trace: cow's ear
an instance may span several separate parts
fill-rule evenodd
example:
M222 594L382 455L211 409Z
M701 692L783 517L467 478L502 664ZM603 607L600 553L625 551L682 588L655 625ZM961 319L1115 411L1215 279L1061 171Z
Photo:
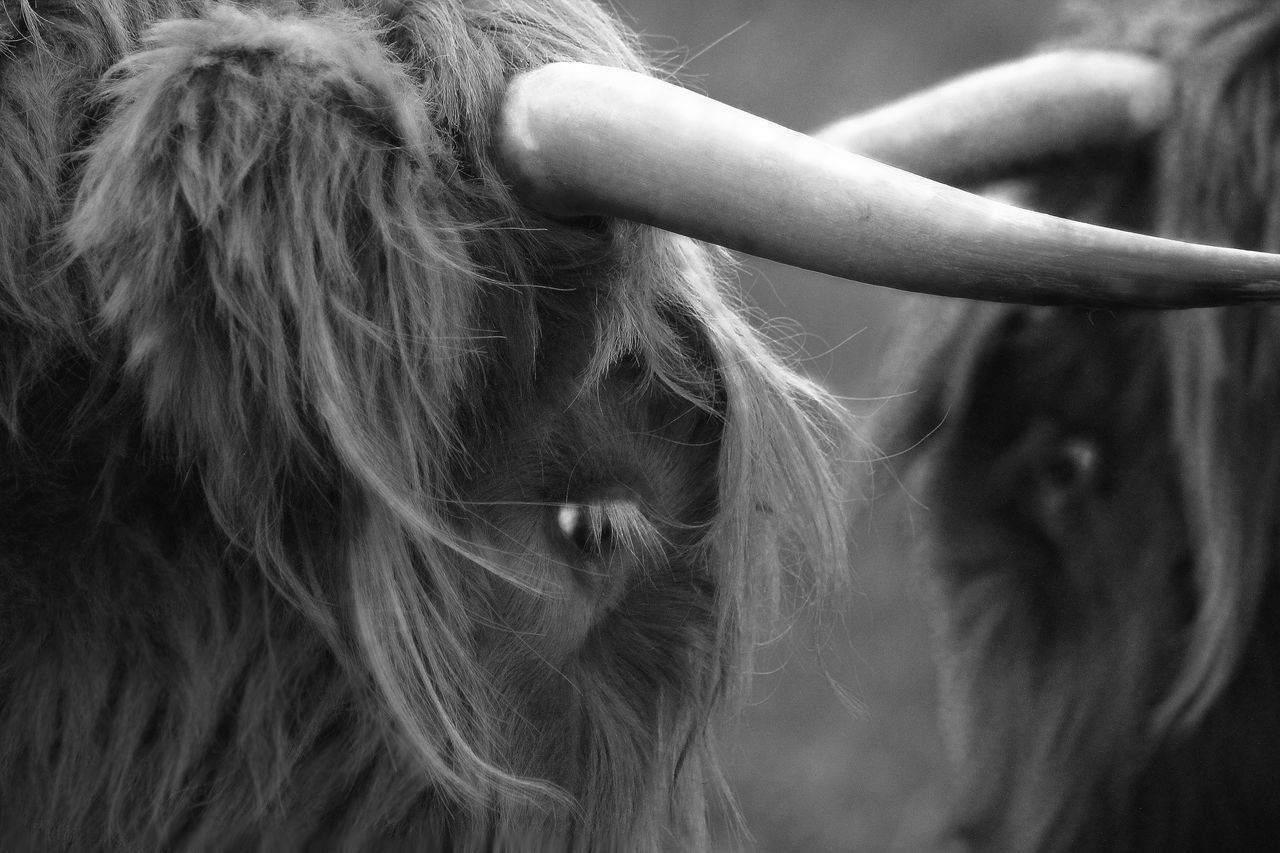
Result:
M418 118L417 96L404 72L388 60L370 29L347 16L295 20L219 6L200 19L168 21L154 28L143 50L118 65L106 89L110 118L88 155L84 180L69 227L71 242L92 271L104 327L122 343L130 375L145 397L149 418L160 434L172 434L180 453L201 463L211 482L224 483L227 504L240 505L251 481L268 493L280 482L280 469L308 470L317 483L336 466L375 479L399 478L442 423L462 365L451 335L470 320L469 260L448 209L447 189L431 170L432 147ZM413 448L395 446L412 432Z

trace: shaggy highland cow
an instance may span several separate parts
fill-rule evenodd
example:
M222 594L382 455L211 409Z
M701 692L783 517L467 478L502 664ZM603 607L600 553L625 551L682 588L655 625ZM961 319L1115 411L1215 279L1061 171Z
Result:
M626 35L592 4L578 0L405 0L209 5L181 0L2 0L0 27L0 850L696 850L703 831L709 719L748 666L753 625L780 588L779 554L806 551L820 568L841 564L848 434L831 400L779 364L721 293L718 253L653 224L888 284L899 278L944 287L966 274L988 295L1017 297L1026 274L966 215L949 227L919 197L955 205L1046 232L1032 242L1062 256L1060 286L1034 288L1035 299L1128 300L1154 252L1187 275L1141 302L1192 304L1258 298L1280 274L1275 258L1136 238L1021 214L886 169L651 79ZM907 274L892 265L927 223L940 249ZM816 259L793 247L808 221L827 227ZM891 229L856 228L882 210ZM841 203L800 216L812 200Z
M1280 314L1266 307L1165 313L969 305L939 312L908 345L929 349L906 416L893 425L895 447L916 443L905 456L939 621L944 727L958 772L954 836L975 851L1271 851L1280 834L1280 544ZM827 138L942 179L975 183L1002 177L1028 207L1177 238L1274 251L1280 241L1280 3L1233 1L1088 8L1085 31L1068 50L985 71L828 129ZM1123 121L1100 120L1107 100L1125 104ZM990 132L997 111L1008 133Z

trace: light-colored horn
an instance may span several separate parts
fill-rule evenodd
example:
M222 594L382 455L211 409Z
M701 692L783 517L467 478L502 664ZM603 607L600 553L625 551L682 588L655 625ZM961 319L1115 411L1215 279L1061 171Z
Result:
M758 256L844 278L911 291L991 301L1185 307L1280 299L1280 256L1188 244L1100 228L1016 209L886 166L653 78L617 69L568 63L544 66L512 80L495 127L497 152L516 191L532 206L554 217L614 216L632 219Z
M1153 59L1125 53L1094 51L1066 51L1034 56L971 73L881 107L838 121L815 133L818 138L848 150L944 183L966 186L1009 175L1050 158L1135 141L1161 127L1172 107L1174 84L1168 68Z

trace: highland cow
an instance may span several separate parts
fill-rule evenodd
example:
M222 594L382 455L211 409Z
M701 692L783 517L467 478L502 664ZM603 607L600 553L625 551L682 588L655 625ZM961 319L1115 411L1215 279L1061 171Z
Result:
M571 0L199 3L182 0L5 0L0 7L0 812L0 850L696 850L705 829L705 791L716 791L706 729L749 665L754 624L772 609L784 576L782 554L808 554L812 583L842 564L847 466L856 457L843 414L827 396L781 364L725 295L721 254L661 226L884 283L952 270L983 282L981 293L1016 299L1026 275L1009 251L986 252L990 234L935 222L921 195L1051 231L1063 274L1033 298L1197 304L1274 296L1277 258L1152 241L1008 211L857 159L652 79L627 34L591 3ZM849 197L816 220L838 225L813 261L789 242L814 180ZM939 255L905 276L891 265L927 220L939 234ZM1153 296L1130 296L1153 251L1189 274ZM858 236L870 204L898 225ZM665 108L659 133L616 132ZM1091 262L1100 240L1133 275ZM905 180L907 202L862 196ZM798 194L757 188L778 176ZM785 201L790 219L759 222Z
M1280 504L1280 314L1264 307L1168 313L968 305L931 311L907 343L920 370L910 401L888 429L904 455L938 625L944 730L957 770L952 836L967 849L1010 853L1271 850L1280 834L1274 791L1280 783L1280 579L1276 515ZM1280 4L1232 1L1088 8L1083 29L1059 51L983 72L827 129L827 138L928 175L969 185L1008 178L998 189L1031 208L1171 237L1258 249L1280 248ZM1125 124L1093 121L1083 103L1118 99L1129 105ZM1002 111L1006 133L992 132L991 111Z

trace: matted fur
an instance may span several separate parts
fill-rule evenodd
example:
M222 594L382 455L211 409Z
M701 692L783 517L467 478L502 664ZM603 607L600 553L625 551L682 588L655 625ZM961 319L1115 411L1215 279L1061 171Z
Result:
M923 442L908 455L914 497L926 506L924 559L934 577L942 659L945 725L959 771L954 836L981 851L1117 851L1270 850L1280 833L1273 793L1280 781L1280 686L1277 516L1280 512L1280 445L1274 424L1280 407L1280 313L1265 307L1162 313L968 306L953 310L915 341L935 341L899 440ZM1122 151L1084 152L1073 162L1053 163L1021 185L1027 204L1052 212L1179 238L1277 251L1280 238L1280 4L1237 2L1078 4L1085 30L1073 43L1145 51L1169 63L1179 84L1175 116L1157 137Z
M807 550L821 566L840 561L845 433L834 404L778 362L720 290L720 257L685 239L622 222L550 223L510 197L490 155L488 127L509 77L549 61L576 60L645 68L625 31L585 0L405 0L207 5L176 0L4 0L0 10L0 553L0 850L485 849L667 850L697 847L704 829L705 788L717 789L706 727L747 669L755 620L777 603L782 551Z

